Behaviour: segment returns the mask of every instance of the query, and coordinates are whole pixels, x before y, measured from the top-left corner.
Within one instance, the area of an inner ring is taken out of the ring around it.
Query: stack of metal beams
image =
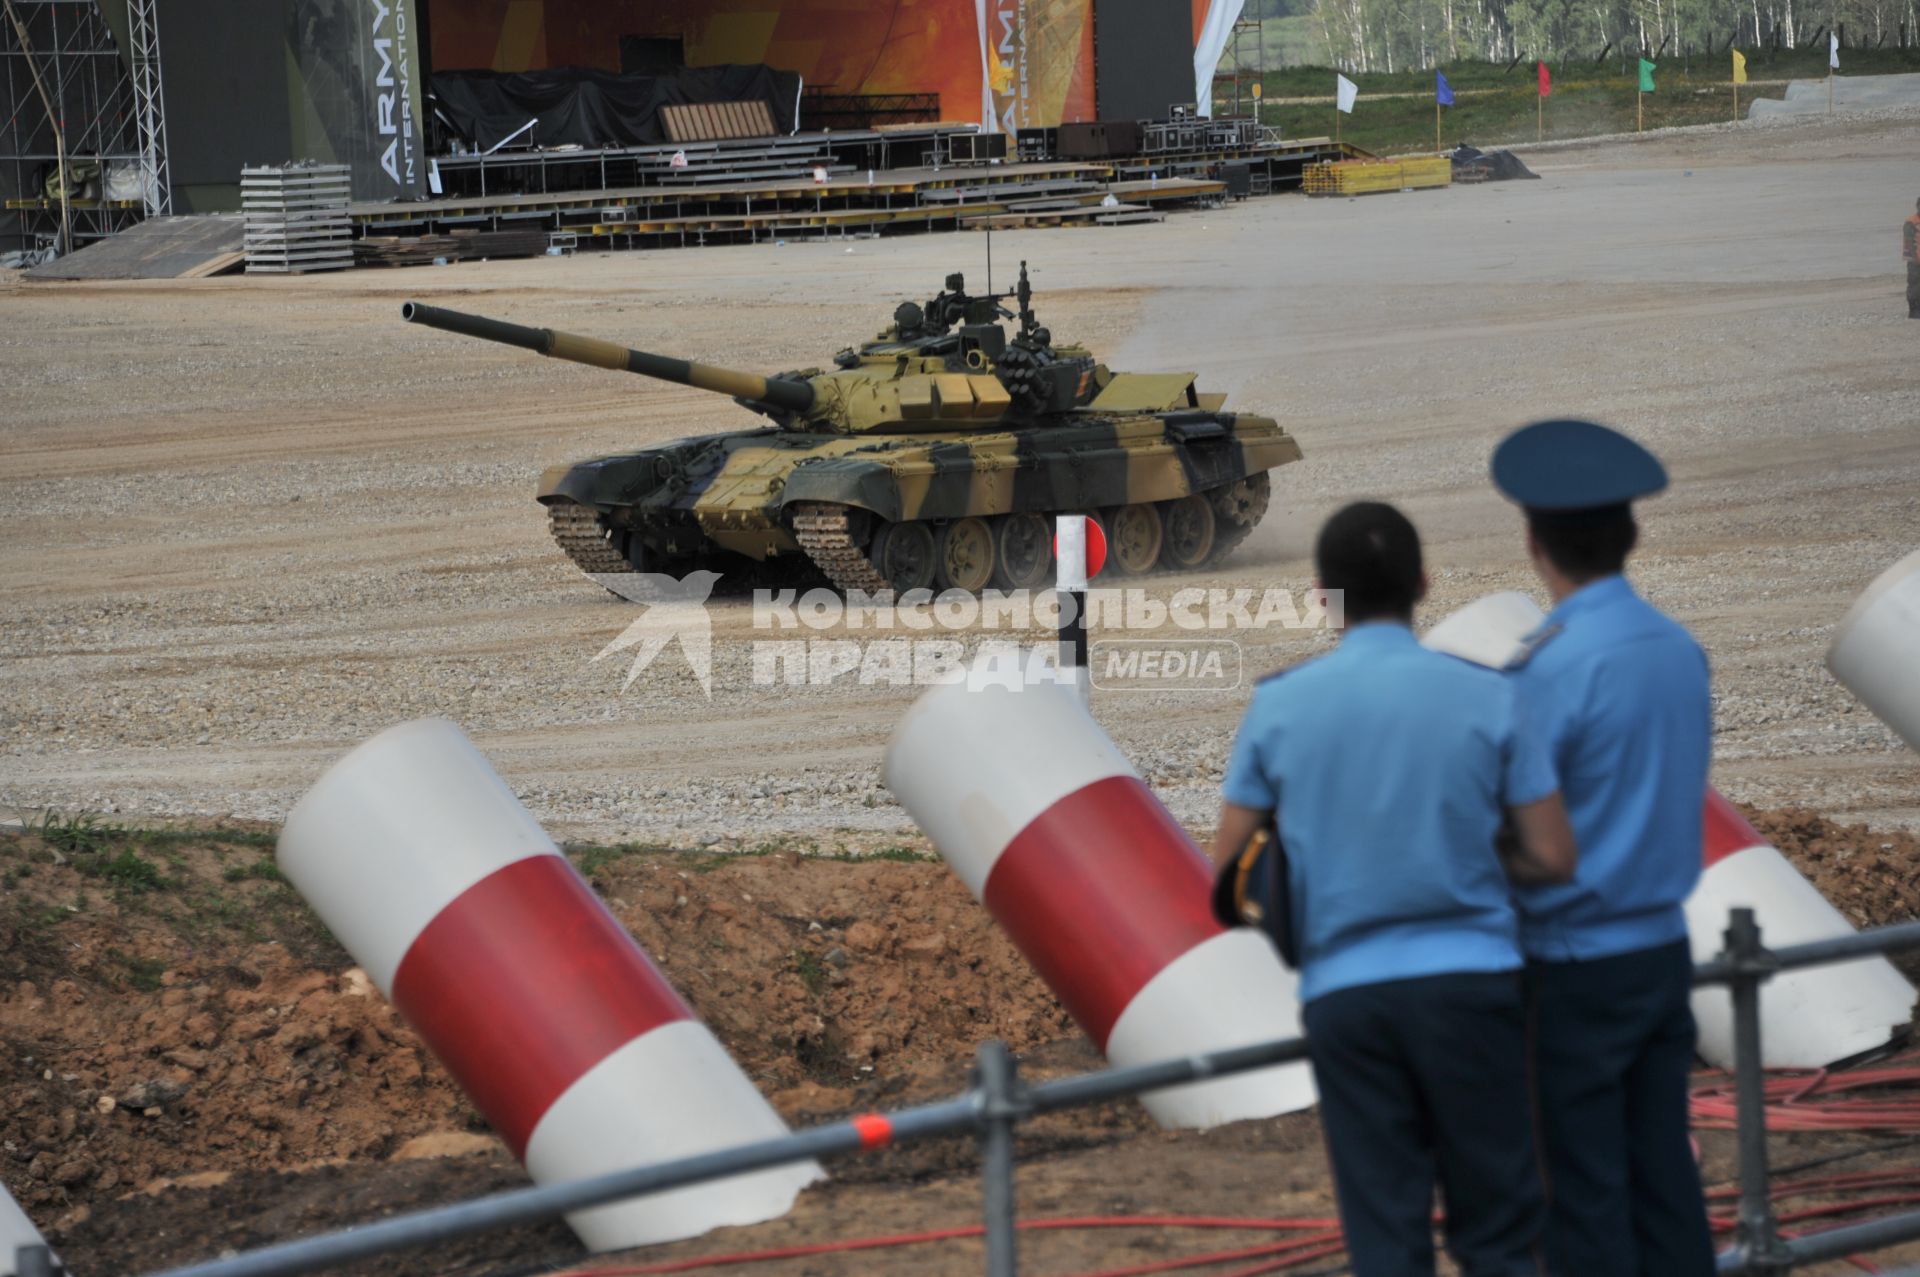
[[[350,177],[349,166],[306,163],[273,167],[243,168],[241,184],[245,232],[246,273],[299,273],[350,268],[354,264],[349,217]]]

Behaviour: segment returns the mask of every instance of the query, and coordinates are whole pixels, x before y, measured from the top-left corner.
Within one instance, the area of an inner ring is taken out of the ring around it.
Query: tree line
[[[1323,42],[1333,64],[1346,71],[1395,72],[1467,60],[1498,62],[1537,58],[1552,63],[1638,54],[1649,57],[1720,52],[1730,47],[1795,49],[1825,43],[1828,32],[1843,33],[1845,48],[1920,45],[1920,0],[1673,0],[1255,0],[1247,6],[1248,17],[1308,17],[1313,35]]]

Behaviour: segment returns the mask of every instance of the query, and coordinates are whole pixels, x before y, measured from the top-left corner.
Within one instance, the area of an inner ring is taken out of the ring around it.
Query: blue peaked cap
[[[1512,433],[1497,446],[1490,461],[1493,482],[1504,495],[1529,510],[1548,512],[1586,510],[1618,506],[1663,490],[1669,481],[1663,465],[1649,450],[1624,434],[1604,426],[1582,420],[1552,420],[1532,423]]]

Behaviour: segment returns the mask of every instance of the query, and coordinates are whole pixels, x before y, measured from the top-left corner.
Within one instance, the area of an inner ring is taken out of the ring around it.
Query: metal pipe
[[[1920,1238],[1920,1212],[1908,1212],[1804,1236],[1786,1241],[1783,1247],[1793,1264],[1806,1264],[1841,1258],[1853,1254]]]
[[[977,1049],[977,1078],[981,1112],[981,1128],[978,1141],[982,1165],[987,1277],[1015,1277],[1017,1270],[1014,1186],[1014,1127],[1024,1114],[1017,1097],[1016,1063],[1004,1043],[995,1040],[984,1043]]]
[[[1920,922],[1908,922],[1782,948],[1771,953],[1771,961],[1777,971],[1844,961],[1849,959],[1920,948]],[[1724,955],[1695,967],[1694,983],[1696,987],[1730,983],[1734,964]]]
[[[1307,1059],[1307,1045],[1304,1039],[1293,1038],[1218,1051],[1208,1055],[1189,1056],[1123,1069],[1114,1069],[1060,1079],[1030,1087],[1025,1100],[1035,1113],[1096,1104],[1151,1090]]]
[[[1734,908],[1724,935],[1726,956],[1733,968],[1730,991],[1732,1000],[1740,1196],[1734,1250],[1741,1262],[1738,1270],[1754,1277],[1779,1277],[1791,1268],[1791,1259],[1782,1248],[1772,1208],[1766,1138],[1764,1076],[1761,1049],[1760,986],[1775,970],[1762,941],[1752,908]]]
[[[504,1192],[449,1206],[410,1213],[340,1232],[274,1245],[230,1258],[168,1270],[153,1277],[282,1277],[324,1271],[379,1254],[423,1247],[470,1235],[554,1219],[569,1212],[669,1188],[700,1183],[796,1161],[855,1151],[869,1143],[872,1136],[850,1120],[732,1149],[583,1180]],[[970,1097],[902,1110],[887,1118],[895,1140],[950,1134],[973,1127],[979,1118],[977,1103]]]

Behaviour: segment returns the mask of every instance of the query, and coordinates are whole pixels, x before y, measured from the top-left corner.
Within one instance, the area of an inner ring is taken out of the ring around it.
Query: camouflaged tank
[[[803,584],[821,573],[842,590],[1038,588],[1051,579],[1052,514],[1080,512],[1099,518],[1109,541],[1108,570],[1125,575],[1216,564],[1247,537],[1270,505],[1269,471],[1302,456],[1296,442],[1271,418],[1224,411],[1224,395],[1200,393],[1191,374],[1113,372],[1084,348],[1056,343],[1034,315],[1024,262],[1017,291],[1002,297],[969,297],[957,273],[927,305],[902,304],[877,340],[839,352],[832,367],[765,377],[636,351],[607,342],[407,302],[405,319],[555,357],[725,393],[773,425],[694,438],[549,469],[537,492],[559,546],[588,574],[656,572],[678,576],[699,567],[768,584]],[[1000,304],[1017,298],[1017,315]]]

